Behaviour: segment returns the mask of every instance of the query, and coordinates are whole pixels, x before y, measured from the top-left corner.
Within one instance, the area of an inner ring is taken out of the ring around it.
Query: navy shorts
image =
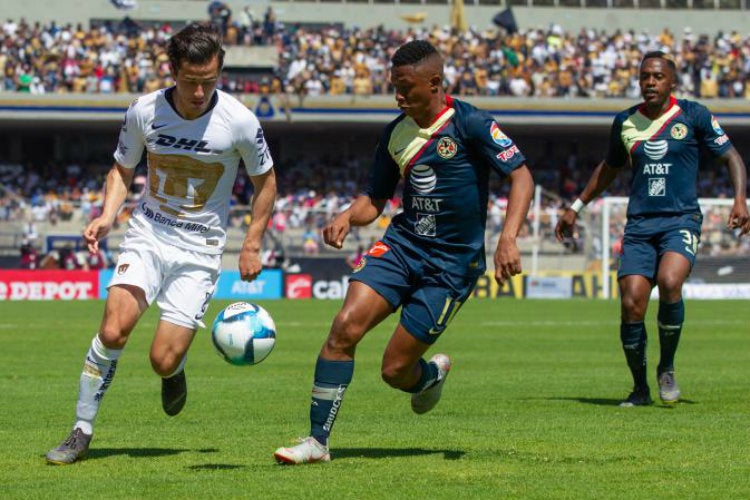
[[[661,257],[667,252],[677,252],[689,260],[692,269],[695,261],[698,245],[700,241],[702,217],[699,213],[673,216],[648,216],[635,217],[628,221],[624,231],[622,251],[618,273],[618,278],[629,275],[641,275],[651,280],[655,279]]]
[[[371,287],[396,309],[401,306],[400,323],[413,336],[424,343],[433,344],[442,333],[468,297],[476,284],[479,274],[475,272],[468,276],[460,276],[448,273],[443,269],[429,262],[412,250],[402,245],[382,241],[377,243],[365,254],[349,281],[359,281]]]

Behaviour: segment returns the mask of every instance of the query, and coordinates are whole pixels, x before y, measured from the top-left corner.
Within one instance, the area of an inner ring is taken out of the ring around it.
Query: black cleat
[[[178,415],[185,405],[187,396],[187,385],[184,370],[179,373],[169,378],[162,378],[162,405],[164,410],[167,415],[172,416]]]
[[[62,465],[68,465],[84,458],[88,450],[92,435],[84,434],[80,428],[75,428],[67,438],[56,448],[47,453],[46,459],[49,464]]]
[[[643,389],[636,389],[632,392],[629,395],[626,399],[621,402],[619,406],[623,407],[646,406],[651,405],[653,401],[650,396],[648,387]]]

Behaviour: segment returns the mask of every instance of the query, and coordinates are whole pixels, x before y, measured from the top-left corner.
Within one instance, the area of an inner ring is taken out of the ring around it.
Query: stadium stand
[[[448,55],[446,84],[453,95],[481,100],[500,116],[529,158],[537,181],[544,188],[541,227],[544,243],[541,251],[555,254],[582,254],[593,245],[582,241],[564,248],[551,241],[551,230],[558,210],[576,192],[603,151],[612,111],[637,98],[636,69],[643,51],[661,48],[675,55],[681,74],[680,95],[710,99],[744,158],[749,159],[750,38],[733,29],[747,16],[743,2],[736,12],[719,12],[711,22],[697,23],[692,15],[710,4],[693,0],[684,4],[693,10],[666,13],[649,10],[649,16],[638,16],[639,27],[632,28],[633,11],[626,0],[614,0],[618,9],[608,12],[608,22],[600,22],[598,7],[611,2],[556,0],[549,2],[532,0],[519,7],[512,2],[520,30],[512,34],[487,21],[504,5],[466,2],[470,28],[463,32],[438,22],[431,8],[446,10],[445,1],[398,2],[399,13],[416,6],[429,14],[419,22],[404,21],[391,2],[276,2],[271,4],[215,1],[216,11],[207,11],[208,2],[138,1],[139,8],[124,13],[107,2],[89,3],[71,20],[69,10],[82,2],[60,1],[54,20],[33,6],[19,13],[6,0],[0,0],[6,19],[0,25],[0,130],[8,137],[0,144],[0,253],[16,258],[30,244],[42,253],[53,248],[43,238],[31,235],[74,234],[98,211],[106,172],[122,112],[134,95],[171,84],[163,45],[172,31],[192,19],[213,19],[225,26],[228,64],[220,87],[241,96],[261,117],[277,161],[280,195],[274,219],[271,248],[281,246],[287,254],[325,254],[313,235],[329,216],[349,200],[362,181],[381,124],[394,114],[385,68],[391,52],[409,37],[429,38]],[[706,254],[750,252],[732,243],[714,215],[704,245]],[[232,233],[237,241],[246,222],[250,184],[241,176],[236,183]],[[731,187],[725,172],[719,168],[702,174],[701,196],[725,197]],[[502,186],[492,186],[497,195],[489,203],[489,237],[502,226]],[[396,198],[383,220],[370,230],[365,229],[350,239],[350,251],[379,233],[399,204]],[[626,193],[627,179],[621,179],[609,192],[612,196]],[[333,22],[321,22],[314,11],[337,12]],[[375,8],[367,23],[358,24],[361,8]],[[379,23],[378,7],[388,7],[391,22]],[[139,174],[131,197],[136,200],[146,178]],[[264,104],[285,112],[272,117],[262,113]],[[531,219],[525,233],[527,252],[531,243]],[[678,6],[672,0],[658,3],[659,9]],[[731,2],[716,2],[715,7],[733,9]],[[566,6],[547,10],[528,7],[542,5]],[[632,3],[642,8],[653,5],[643,1]],[[109,248],[116,248],[116,230]],[[126,207],[119,222],[129,217]],[[683,26],[701,26],[699,32]],[[344,130],[349,140],[341,143]]]

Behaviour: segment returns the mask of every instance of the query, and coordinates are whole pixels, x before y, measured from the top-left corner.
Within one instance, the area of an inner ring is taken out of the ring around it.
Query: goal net
[[[698,249],[696,262],[690,276],[683,289],[683,293],[686,298],[750,298],[750,237],[739,238],[739,230],[729,230],[726,225],[733,203],[733,199],[717,198],[701,198],[699,201],[703,215],[702,234]],[[600,267],[602,274],[603,297],[607,298],[617,293],[615,283],[621,250],[622,235],[625,226],[628,197],[604,197],[589,206],[584,213],[588,215],[581,221],[587,230],[588,242],[600,260]],[[658,296],[658,290],[655,286],[652,297]]]

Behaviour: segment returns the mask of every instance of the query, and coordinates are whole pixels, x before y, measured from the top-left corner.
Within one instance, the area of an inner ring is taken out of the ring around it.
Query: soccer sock
[[[620,336],[627,363],[633,377],[634,385],[636,390],[643,390],[648,387],[646,373],[646,357],[647,335],[644,321],[633,323],[629,323],[621,322],[620,331]]]
[[[102,344],[97,333],[94,338],[86,357],[79,383],[79,392],[76,410],[76,421],[74,428],[79,428],[86,434],[93,435],[93,422],[98,412],[100,403],[114,376],[118,360],[123,350],[109,349]]]
[[[311,435],[322,444],[327,445],[329,436],[341,405],[346,388],[352,379],[354,367],[354,361],[330,361],[318,356],[315,371],[310,413]]]
[[[405,392],[412,393],[419,393],[438,382],[439,371],[436,363],[426,361],[420,357],[419,361],[422,371],[419,381],[412,387],[404,390]]]
[[[681,300],[677,302],[669,304],[660,301],[658,314],[657,318],[658,322],[660,345],[660,360],[657,371],[660,374],[664,372],[673,370],[674,358],[678,346],[685,314],[684,302]]]

